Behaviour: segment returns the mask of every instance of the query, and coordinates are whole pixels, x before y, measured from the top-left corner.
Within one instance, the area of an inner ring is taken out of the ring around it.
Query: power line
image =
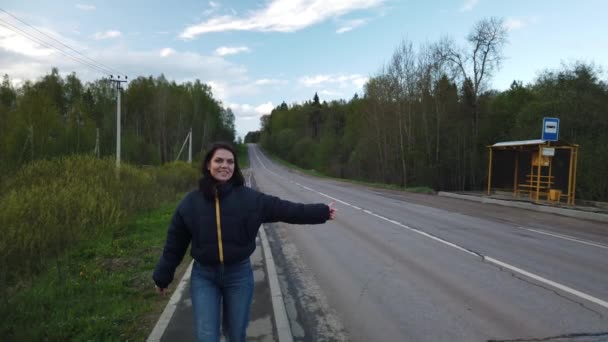
[[[29,40],[48,48],[54,49],[60,52],[66,56],[84,65],[106,74],[111,74],[112,72],[96,65],[92,64],[77,57],[72,55],[65,51],[41,40],[18,28],[10,23],[0,19],[0,25],[11,31],[24,37]]]
[[[54,49],[77,62],[101,72],[105,74],[111,74],[112,71],[99,66],[81,59],[62,49],[57,47],[52,44],[41,39],[28,32],[23,30],[15,25],[0,18],[0,25],[17,34],[20,35],[29,40],[48,48]]]
[[[31,28],[45,36],[60,44],[65,47],[90,61],[103,67],[107,70],[112,71],[113,73],[125,75],[125,74],[113,68],[107,66],[102,63],[95,60],[89,57],[74,49],[68,45],[56,39],[52,36],[38,29],[32,25],[26,22],[5,10],[0,7],[0,10],[15,19]]]

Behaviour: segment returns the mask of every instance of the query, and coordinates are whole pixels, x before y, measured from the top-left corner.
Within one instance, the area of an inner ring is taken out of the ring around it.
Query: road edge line
[[[259,230],[262,243],[262,247],[270,289],[273,309],[278,338],[278,342],[293,342],[293,337],[289,321],[287,315],[281,289],[279,282],[275,264],[266,234],[264,225],[262,225]]]
[[[146,341],[151,342],[155,342],[160,341],[172,317],[181,298],[187,283],[190,279],[191,275],[191,271],[193,266],[194,260],[192,260],[189,265],[187,269],[181,279],[180,282],[175,290],[152,331]]]

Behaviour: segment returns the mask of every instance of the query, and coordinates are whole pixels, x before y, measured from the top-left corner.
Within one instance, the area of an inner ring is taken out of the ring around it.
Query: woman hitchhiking
[[[217,143],[208,151],[202,164],[202,175],[198,190],[188,193],[178,206],[171,220],[163,253],[153,275],[158,292],[165,296],[167,288],[173,279],[175,270],[192,241],[191,254],[194,260],[191,277],[191,292],[197,341],[220,341],[220,317],[223,317],[222,329],[228,341],[245,341],[254,284],[253,273],[249,258],[256,247],[255,239],[261,223],[280,221],[295,224],[319,224],[335,217],[335,210],[331,205],[294,203],[261,193],[246,186],[233,148],[227,144]]]

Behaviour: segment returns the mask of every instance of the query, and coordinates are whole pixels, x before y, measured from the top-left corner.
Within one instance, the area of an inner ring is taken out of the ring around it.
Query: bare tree
[[[478,137],[478,125],[479,121],[478,100],[480,94],[484,88],[485,81],[492,76],[494,72],[498,70],[503,59],[503,55],[502,50],[507,41],[507,31],[502,18],[497,18],[493,17],[488,19],[484,19],[476,23],[472,31],[467,37],[471,50],[467,51],[461,48],[457,47],[451,39],[446,37],[442,39],[436,47],[436,53],[444,60],[451,64],[454,71],[462,77],[463,84],[472,89],[467,89],[472,96],[473,118],[473,122],[475,137]]]
[[[415,100],[414,90],[415,86],[415,53],[411,42],[403,40],[394,53],[390,64],[388,67],[388,76],[393,82],[393,86],[396,92],[395,97],[397,108],[395,112],[398,124],[399,146],[400,147],[399,154],[401,173],[400,185],[407,187],[407,180],[408,176],[407,163],[408,154],[410,154],[413,143],[411,131],[412,122],[411,118],[412,112],[412,104]]]
[[[473,187],[477,182],[476,173],[477,169],[479,128],[479,97],[483,90],[486,82],[500,66],[503,56],[502,50],[507,41],[507,31],[502,18],[485,18],[476,24],[467,38],[470,50],[457,47],[451,38],[443,38],[436,46],[435,50],[440,59],[448,63],[451,67],[454,75],[460,76],[463,86],[463,92],[468,103],[471,107],[472,131],[474,139],[469,140],[472,148],[471,159],[471,170],[470,177]]]
[[[391,170],[393,170],[392,157],[397,154],[391,149],[395,146],[389,142],[395,137],[395,122],[389,115],[395,111],[395,101],[394,96],[395,92],[395,84],[388,75],[384,66],[382,70],[377,76],[371,78],[364,87],[365,97],[367,104],[365,113],[365,117],[370,128],[374,128],[375,136],[373,139],[376,143],[377,151],[377,158],[384,167],[373,170],[379,178],[375,179],[384,182],[389,182],[394,176]]]

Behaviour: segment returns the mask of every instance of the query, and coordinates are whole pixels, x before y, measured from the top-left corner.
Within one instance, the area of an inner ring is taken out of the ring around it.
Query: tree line
[[[398,185],[403,187],[429,186],[437,190],[455,191],[483,189],[487,181],[487,145],[502,141],[540,139],[543,117],[560,117],[560,140],[580,145],[577,179],[577,197],[592,200],[608,200],[608,117],[608,85],[601,77],[601,70],[594,65],[580,62],[541,72],[535,81],[526,85],[516,79],[506,91],[489,90],[489,81],[500,66],[503,57],[502,48],[507,43],[508,33],[501,18],[488,18],[476,23],[467,37],[466,46],[459,46],[451,39],[446,37],[437,42],[425,44],[416,49],[407,39],[400,43],[389,60],[365,84],[362,96],[356,94],[349,100],[323,101],[315,94],[312,100],[290,105],[283,103],[261,118],[261,130],[247,134],[245,141],[259,141],[266,149],[299,166],[320,171],[332,176]]]
[[[51,72],[36,81],[26,81],[19,89],[12,86],[9,75],[4,75],[0,88],[0,176],[4,178],[30,161],[72,154],[94,154],[101,157],[114,155],[116,151],[116,87],[106,78],[84,84],[74,72],[62,78],[55,67]],[[199,80],[178,84],[161,75],[157,77],[141,77],[131,80],[121,96],[121,122],[122,128],[121,159],[139,165],[160,165],[175,159],[189,131],[193,129],[193,154],[201,154],[209,143],[218,140],[234,142],[235,138],[234,113],[214,97],[210,87]]]

